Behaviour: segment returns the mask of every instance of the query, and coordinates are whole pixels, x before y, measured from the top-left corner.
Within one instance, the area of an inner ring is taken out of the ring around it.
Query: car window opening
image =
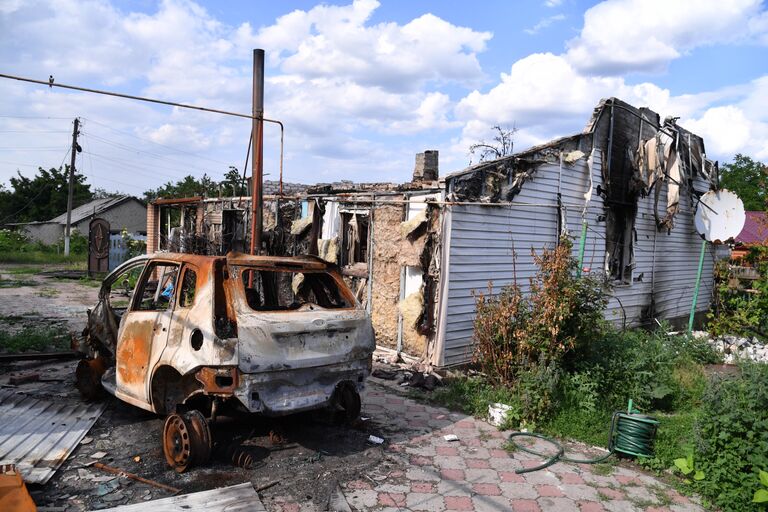
[[[349,308],[353,305],[343,296],[332,276],[324,272],[301,272],[261,270],[249,269],[243,271],[241,281],[249,308],[258,311],[278,311],[312,309],[319,307],[328,309]]]
[[[141,289],[136,307],[137,310],[148,311],[165,311],[171,307],[175,293],[178,269],[178,265],[166,263],[153,263],[145,274],[141,285]]]

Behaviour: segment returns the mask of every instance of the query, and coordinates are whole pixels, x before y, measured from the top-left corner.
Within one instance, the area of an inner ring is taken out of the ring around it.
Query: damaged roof
[[[106,198],[96,199],[78,207],[73,209],[71,213],[71,223],[75,224],[83,220],[96,215],[130,200],[141,202],[133,196],[117,196]],[[58,216],[45,222],[53,223],[66,224],[66,212]]]

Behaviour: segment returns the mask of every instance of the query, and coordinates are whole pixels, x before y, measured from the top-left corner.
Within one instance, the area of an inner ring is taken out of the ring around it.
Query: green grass
[[[38,284],[36,281],[27,279],[5,279],[0,277],[0,288],[16,288],[30,286],[35,286]]]
[[[87,254],[71,254],[69,257],[59,253],[42,251],[31,251],[29,252],[10,252],[0,253],[0,263],[35,264],[73,264],[78,265],[87,263]]]
[[[102,284],[102,280],[97,279],[93,279],[87,276],[85,276],[76,281],[81,285],[96,288],[100,288]]]
[[[3,269],[3,273],[11,275],[29,275],[36,274],[40,273],[43,269],[39,266],[35,266],[31,267],[18,267]]]
[[[50,298],[58,296],[60,293],[60,291],[54,288],[48,287],[44,287],[38,292],[38,296],[43,297]]]
[[[10,333],[6,330],[0,330],[0,349],[11,353],[27,351],[40,351],[50,348],[61,350],[69,348],[70,341],[68,333],[62,328],[45,327],[47,328],[36,327],[38,328],[26,328],[15,333]]]

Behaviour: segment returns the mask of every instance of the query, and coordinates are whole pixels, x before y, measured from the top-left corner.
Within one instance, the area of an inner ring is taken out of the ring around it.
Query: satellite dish
[[[694,218],[696,230],[707,240],[714,243],[722,243],[738,235],[743,228],[746,218],[743,203],[736,194],[726,189],[710,191],[701,196]]]

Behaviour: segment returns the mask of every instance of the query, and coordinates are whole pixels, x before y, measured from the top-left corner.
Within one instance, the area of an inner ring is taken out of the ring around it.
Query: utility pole
[[[265,53],[263,49],[253,49],[253,108],[252,113],[253,117],[252,124],[252,170],[253,168],[251,211],[251,237],[250,254],[260,254],[261,246],[263,223],[263,124],[264,102],[264,61]]]
[[[79,134],[79,118],[75,118],[74,123],[71,154],[71,160],[69,172],[68,189],[67,212],[64,240],[64,252],[65,256],[69,256],[70,252],[71,211],[72,213],[74,178],[76,155],[80,148],[77,142],[77,138]]]

